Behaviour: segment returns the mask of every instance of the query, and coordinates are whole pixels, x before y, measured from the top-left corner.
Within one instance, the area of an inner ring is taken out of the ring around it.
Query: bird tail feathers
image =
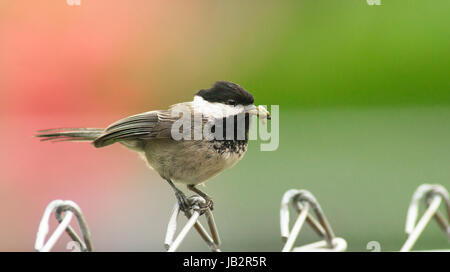
[[[100,128],[58,128],[56,129],[39,130],[36,136],[37,137],[41,138],[41,141],[64,142],[67,141],[87,141],[91,142],[102,135],[104,133],[104,129]]]

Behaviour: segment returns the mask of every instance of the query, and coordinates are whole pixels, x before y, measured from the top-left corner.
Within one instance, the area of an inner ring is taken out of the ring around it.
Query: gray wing
[[[168,109],[163,111],[151,111],[131,116],[118,121],[110,125],[105,131],[105,133],[93,141],[94,147],[103,147],[119,141],[152,139],[163,138],[170,138],[172,125],[178,118],[171,116],[171,113]]]

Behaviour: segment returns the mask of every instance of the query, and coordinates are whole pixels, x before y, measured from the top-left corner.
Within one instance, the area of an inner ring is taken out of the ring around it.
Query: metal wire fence
[[[419,186],[413,195],[408,211],[406,220],[405,231],[408,235],[407,241],[405,242],[400,251],[410,251],[430,221],[434,218],[446,235],[450,241],[450,200],[448,191],[442,185],[434,185],[424,184]],[[422,217],[417,221],[420,199],[424,199],[426,210]],[[443,199],[444,200],[447,213],[447,221],[439,211],[439,207]]]
[[[329,251],[338,252],[347,250],[347,243],[344,238],[336,237],[319,203],[310,191],[304,190],[290,189],[282,197],[280,212],[280,222],[281,236],[284,243],[282,252],[316,251]],[[93,251],[93,246],[89,229],[79,206],[73,201],[54,200],[46,207],[38,229],[35,245],[35,250],[41,252],[50,252],[65,231],[77,246],[78,251]],[[435,219],[450,241],[450,199],[448,191],[441,185],[424,184],[419,186],[413,195],[407,214],[405,231],[409,236],[399,251],[411,251],[414,245],[432,219]],[[192,208],[184,213],[188,220],[177,236],[177,223],[181,210],[178,203],[175,204],[167,228],[164,244],[168,252],[176,251],[193,227],[212,252],[220,252],[220,239],[217,226],[212,212],[202,197],[196,195],[190,197],[189,201]],[[294,246],[305,223],[311,227],[320,238],[318,242],[300,246]],[[47,240],[45,240],[50,230],[50,218],[53,213],[59,224]],[[78,235],[70,225],[74,214],[76,216],[82,238]],[[291,229],[289,228],[290,206],[297,213],[297,217]],[[419,203],[423,198],[426,210],[421,218],[417,220],[419,213]],[[209,234],[200,222],[201,216],[205,216],[208,226]],[[438,210],[444,200],[447,219]],[[367,247],[373,251],[379,251],[379,245],[369,243]]]

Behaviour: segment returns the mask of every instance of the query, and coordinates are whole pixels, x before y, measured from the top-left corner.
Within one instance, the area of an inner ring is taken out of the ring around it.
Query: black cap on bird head
[[[231,105],[252,105],[254,102],[254,98],[252,94],[251,94],[239,85],[231,82],[223,81],[217,81],[211,88],[199,91],[196,95],[201,97],[205,100],[209,102],[216,102]]]

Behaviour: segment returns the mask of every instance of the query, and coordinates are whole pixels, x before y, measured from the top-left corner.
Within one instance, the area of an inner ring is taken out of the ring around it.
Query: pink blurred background
[[[134,199],[133,195],[126,196],[124,190],[136,180],[129,173],[146,170],[144,164],[135,163],[138,159],[132,154],[123,150],[118,146],[109,149],[95,150],[90,145],[57,145],[41,143],[31,136],[39,129],[57,126],[105,126],[111,121],[122,117],[121,112],[131,112],[140,104],[159,105],[158,93],[143,89],[149,87],[156,89],[151,76],[146,76],[145,86],[134,81],[132,70],[139,69],[140,57],[145,57],[156,66],[158,58],[168,47],[158,42],[148,50],[136,48],[136,44],[148,43],[158,39],[148,38],[158,34],[151,26],[158,17],[157,9],[165,9],[161,4],[153,8],[147,3],[144,8],[155,11],[150,14],[138,13],[139,7],[127,5],[126,2],[84,1],[81,6],[68,6],[65,1],[2,1],[0,22],[2,93],[1,117],[4,127],[1,142],[2,154],[0,158],[2,203],[0,211],[4,220],[0,220],[0,250],[32,250],[39,220],[46,204],[54,199],[72,199],[80,205],[95,233],[105,229],[118,235],[126,235],[121,229],[125,220],[120,220],[117,214],[127,213],[129,199]],[[150,197],[154,183],[150,182],[147,189]],[[139,93],[145,93],[145,102],[139,99]],[[102,231],[105,239],[112,234]],[[149,179],[156,178],[149,170]],[[64,249],[64,243],[59,243],[59,249]],[[149,36],[139,35],[145,31]],[[140,43],[135,40],[145,40]]]

